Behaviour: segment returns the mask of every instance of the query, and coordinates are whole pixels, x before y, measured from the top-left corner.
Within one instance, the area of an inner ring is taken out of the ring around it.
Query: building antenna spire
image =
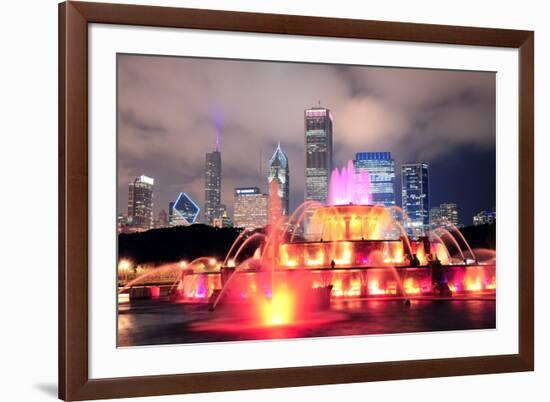
[[[215,150],[216,152],[220,152],[220,144],[221,140],[220,135],[220,130],[217,126],[216,128],[215,145]]]

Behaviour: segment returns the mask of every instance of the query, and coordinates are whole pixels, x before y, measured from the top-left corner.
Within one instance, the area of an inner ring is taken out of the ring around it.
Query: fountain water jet
[[[434,233],[438,235],[443,242],[443,237],[445,237],[451,241],[451,242],[455,247],[458,253],[461,257],[462,261],[465,261],[465,256],[458,242],[454,236],[446,229],[442,227],[439,227],[434,230]]]
[[[225,293],[234,276],[245,266],[245,262],[249,261],[251,259],[247,259],[242,263],[236,266],[234,270],[230,275],[225,284],[220,291],[214,300],[211,306],[211,309],[214,310],[221,299]],[[241,252],[248,243],[258,238],[265,240],[265,235],[260,233],[256,233],[246,239],[241,245],[235,254],[235,261]]]
[[[464,236],[456,226],[451,224],[448,224],[448,225],[452,232],[457,234],[458,239],[460,239],[470,254],[471,258],[475,261],[477,260],[476,254],[473,251],[469,244],[464,237]]]
[[[339,171],[336,167],[331,174],[329,192],[329,205],[344,205],[348,204],[363,205],[371,204],[372,200],[370,178],[369,173],[363,170],[357,173],[351,160]]]
[[[118,290],[118,294],[123,293],[132,287],[146,279],[155,275],[163,274],[163,272],[175,270],[180,270],[179,264],[175,263],[170,264],[166,264],[162,266],[150,269],[149,271],[139,276],[125,284],[123,287]]]

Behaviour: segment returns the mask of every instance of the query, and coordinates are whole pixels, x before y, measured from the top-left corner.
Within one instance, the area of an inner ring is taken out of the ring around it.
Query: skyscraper
[[[422,236],[429,227],[429,184],[428,163],[413,163],[402,165],[401,173],[402,189],[402,207],[410,219],[410,222],[404,222],[406,227],[411,235],[417,234]]]
[[[355,172],[367,171],[370,179],[370,186],[373,204],[389,207],[396,204],[395,189],[395,163],[391,156],[391,152],[361,152],[356,154],[354,162]]]
[[[268,195],[261,193],[258,187],[246,187],[244,188],[236,188],[234,196],[234,217],[233,221],[234,227],[241,228],[262,228],[266,226],[268,222]]]
[[[458,212],[457,203],[441,203],[438,207],[434,207],[430,209],[430,228],[433,229],[439,227],[459,227]]]
[[[274,200],[276,196],[279,199],[277,203],[281,209],[280,213],[283,215],[289,215],[289,168],[288,159],[281,147],[280,142],[269,162],[269,166],[268,185],[270,200]],[[276,182],[276,185],[272,186],[272,182]],[[273,207],[270,202],[269,209]],[[276,190],[276,195],[271,193]]]
[[[439,205],[440,215],[440,221],[443,226],[453,226],[458,227],[459,225],[458,212],[457,203],[443,203]]]
[[[128,224],[130,230],[137,231],[150,230],[153,226],[154,221],[153,212],[153,195],[154,179],[143,175],[136,177],[134,181],[129,183],[128,206]]]
[[[313,200],[326,203],[328,196],[329,179],[332,169],[332,154],[333,150],[332,141],[332,135],[333,125],[332,116],[329,109],[318,107],[305,110],[304,115],[305,136],[306,158],[306,179],[305,200]]]
[[[187,193],[181,192],[178,197],[173,206],[172,215],[172,220],[171,225],[176,226],[186,226],[194,224],[196,221],[200,212],[200,208],[192,199]]]
[[[217,141],[216,148],[213,152],[206,154],[205,175],[205,198],[204,219],[206,224],[211,225],[213,224],[213,219],[219,217],[221,212],[220,208],[221,202],[221,153],[219,149],[219,144]]]

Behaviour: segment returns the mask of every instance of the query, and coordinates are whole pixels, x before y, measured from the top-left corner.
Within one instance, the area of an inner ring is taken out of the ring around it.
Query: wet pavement
[[[220,307],[213,312],[208,311],[208,306],[204,304],[171,303],[165,299],[140,300],[119,304],[118,331],[118,343],[119,347],[149,345],[216,342],[267,339],[273,339],[382,334],[481,329],[494,329],[496,324],[495,301],[490,299],[466,300],[413,300],[408,307],[402,300],[361,299],[332,301],[330,310],[310,314],[293,325],[270,327],[251,325],[245,313],[251,310],[249,305],[244,304]]]

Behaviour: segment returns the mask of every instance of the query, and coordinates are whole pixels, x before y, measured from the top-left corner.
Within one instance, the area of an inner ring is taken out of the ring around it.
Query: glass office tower
[[[154,225],[153,206],[153,195],[154,179],[143,175],[141,175],[132,182],[129,183],[128,206],[128,225],[131,231],[142,231],[151,229]]]
[[[413,236],[417,235],[420,236],[425,234],[429,227],[429,184],[428,163],[413,163],[402,165],[401,173],[402,189],[402,205],[403,209],[408,215],[410,222],[404,222],[405,226],[408,230],[409,234]]]
[[[356,154],[354,162],[355,172],[367,171],[369,175],[372,198],[373,204],[389,207],[396,205],[395,188],[395,163],[391,156],[391,152],[361,152]]]
[[[306,158],[306,179],[305,200],[313,200],[325,203],[327,202],[330,175],[332,170],[332,155],[333,151],[332,138],[333,123],[332,116],[329,109],[318,107],[305,110],[304,114]]]
[[[176,226],[186,226],[194,224],[196,222],[200,212],[200,209],[196,202],[185,192],[181,192],[176,200],[173,205],[172,216],[172,220],[171,225]]]

